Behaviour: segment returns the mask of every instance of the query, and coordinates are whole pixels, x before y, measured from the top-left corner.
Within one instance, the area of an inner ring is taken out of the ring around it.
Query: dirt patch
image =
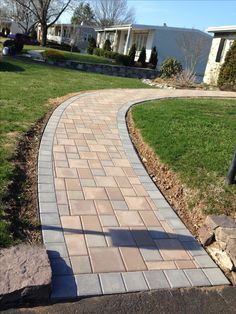
[[[22,241],[30,243],[38,243],[42,242],[42,239],[40,226],[38,206],[37,181],[37,161],[40,142],[44,129],[52,113],[58,105],[59,105],[64,101],[73,96],[78,95],[78,93],[71,93],[65,96],[53,99],[49,99],[48,104],[48,112],[31,127],[28,132],[23,135],[19,140],[16,149],[16,154],[10,162],[12,162],[14,166],[14,172],[9,186],[7,195],[4,199],[4,206],[5,218],[10,224],[10,230],[13,236],[13,239],[17,241]]]
[[[134,127],[134,122],[132,118],[132,109],[128,111],[127,119],[127,123],[130,136],[135,147],[147,171],[154,182],[161,191],[167,200],[170,204],[176,211],[190,231],[196,236],[197,234],[197,230],[202,224],[205,218],[204,214],[202,212],[201,208],[201,204],[194,204],[194,208],[191,212],[188,208],[188,204],[190,200],[194,199],[197,192],[190,189],[185,185],[181,181],[177,174],[172,171],[169,167],[162,163],[158,157],[149,145],[145,143],[139,130]]]

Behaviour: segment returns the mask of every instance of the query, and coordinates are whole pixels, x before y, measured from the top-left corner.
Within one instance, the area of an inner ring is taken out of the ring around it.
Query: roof
[[[108,27],[95,27],[95,31],[97,32],[102,31],[108,31],[123,30],[128,29],[130,28],[136,30],[134,29],[147,30],[145,29],[152,30],[167,30],[178,31],[195,32],[199,32],[204,34],[207,36],[211,36],[206,33],[197,29],[191,28],[186,28],[174,27],[170,27],[166,25],[160,26],[149,25],[139,24],[125,24],[123,25],[115,25]]]
[[[209,32],[214,33],[219,33],[224,32],[222,33],[230,32],[228,33],[236,32],[236,25],[233,25],[229,26],[224,26],[214,27],[210,27],[205,31]]]

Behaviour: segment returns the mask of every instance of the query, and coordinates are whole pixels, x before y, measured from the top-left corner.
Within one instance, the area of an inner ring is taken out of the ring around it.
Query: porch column
[[[127,38],[126,41],[124,51],[124,55],[127,55],[128,53],[129,44],[130,40],[132,27],[130,26],[128,30]]]
[[[62,44],[63,40],[63,24],[61,24],[61,33],[60,40],[60,44]]]

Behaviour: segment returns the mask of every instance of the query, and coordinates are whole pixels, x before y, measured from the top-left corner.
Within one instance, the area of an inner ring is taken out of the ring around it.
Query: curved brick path
[[[80,296],[119,293],[161,288],[219,285],[229,283],[220,270],[189,232],[148,176],[135,152],[128,135],[125,120],[126,111],[132,104],[149,99],[168,97],[214,96],[235,97],[235,93],[219,92],[144,89],[140,90],[129,90],[117,89],[84,93],[69,99],[55,110],[45,129],[40,147],[38,166],[38,183],[40,214],[44,242],[48,250],[53,272],[53,298],[71,298]]]

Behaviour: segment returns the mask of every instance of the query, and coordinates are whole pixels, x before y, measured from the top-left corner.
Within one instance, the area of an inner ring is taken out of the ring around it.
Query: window
[[[146,47],[148,35],[148,33],[144,32],[146,33],[134,33],[133,36],[133,44],[137,45],[136,46],[137,51],[141,51],[142,47]]]
[[[221,38],[217,53],[216,57],[215,62],[219,62],[221,61],[223,52],[225,45],[226,40],[223,38]]]

